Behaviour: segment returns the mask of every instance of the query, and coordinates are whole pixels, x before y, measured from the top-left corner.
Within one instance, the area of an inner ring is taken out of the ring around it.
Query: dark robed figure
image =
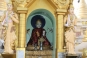
[[[46,32],[45,29],[42,28],[42,23],[40,19],[38,19],[35,24],[36,28],[35,27],[32,31],[31,37],[27,45],[27,46],[32,45],[39,45],[38,42],[40,38],[41,38],[45,39],[41,41],[43,41],[43,46],[50,46],[50,42],[48,40],[46,36]]]

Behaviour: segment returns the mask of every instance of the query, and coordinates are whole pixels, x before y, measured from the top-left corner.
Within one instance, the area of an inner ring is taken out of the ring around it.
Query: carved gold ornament
[[[70,0],[54,0],[54,1],[60,9],[64,9],[68,8],[70,2],[68,1]]]

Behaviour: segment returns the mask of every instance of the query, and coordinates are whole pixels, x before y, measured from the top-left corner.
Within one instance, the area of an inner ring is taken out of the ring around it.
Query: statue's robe
[[[43,28],[36,28],[32,30],[31,38],[30,39],[27,45],[27,46],[30,45],[36,44],[39,45],[38,42],[38,41],[42,36],[45,40],[44,42],[43,40],[43,45],[48,46],[50,46],[50,42],[48,40],[46,36],[46,32],[45,32],[45,36],[43,36],[43,31],[45,31]],[[40,36],[37,36],[37,32],[38,32]]]
[[[6,11],[5,17],[3,21],[2,22],[3,27],[5,24],[6,26],[6,35],[4,47],[4,53],[11,53],[9,54],[14,53],[15,47],[15,41],[17,38],[15,33],[15,29],[14,31],[15,27],[14,25],[13,22],[16,23],[18,23],[19,22],[16,17],[18,17],[15,15],[17,14],[13,12],[10,14],[14,14],[11,16],[14,18],[9,18],[8,11]]]
[[[69,15],[64,18],[68,20],[66,21],[65,26],[65,39],[67,50],[69,54],[75,54],[75,42],[76,36],[75,29],[76,21],[76,17],[75,16],[71,17],[70,16],[70,15]],[[72,17],[72,21],[71,19]]]

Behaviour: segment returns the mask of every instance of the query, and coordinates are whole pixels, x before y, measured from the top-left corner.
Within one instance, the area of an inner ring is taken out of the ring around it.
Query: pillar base
[[[58,49],[57,52],[57,58],[64,58],[66,56],[64,54],[65,50],[63,49]]]
[[[17,48],[16,51],[16,58],[25,58],[25,48]]]
[[[2,58],[16,58],[16,54],[1,54],[2,56]]]
[[[58,52],[57,54],[57,58],[65,58],[65,54],[62,52]]]

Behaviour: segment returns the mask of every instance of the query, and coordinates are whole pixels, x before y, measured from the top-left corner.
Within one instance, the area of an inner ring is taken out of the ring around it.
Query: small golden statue
[[[65,29],[65,38],[66,46],[68,54],[76,54],[74,48],[75,50],[74,46],[75,48],[75,26],[77,22],[77,19],[75,15],[74,14],[74,8],[72,4],[71,3],[68,9],[68,13],[65,17],[64,19],[64,23],[66,28]]]
[[[2,24],[2,25],[6,27],[6,34],[4,48],[4,53],[14,53],[14,49],[13,46],[14,48],[14,43],[17,38],[15,33],[15,29],[13,28],[15,28],[13,23],[19,23],[17,14],[13,12],[13,8],[12,3],[7,3],[7,10],[3,16],[2,21],[3,19]]]

